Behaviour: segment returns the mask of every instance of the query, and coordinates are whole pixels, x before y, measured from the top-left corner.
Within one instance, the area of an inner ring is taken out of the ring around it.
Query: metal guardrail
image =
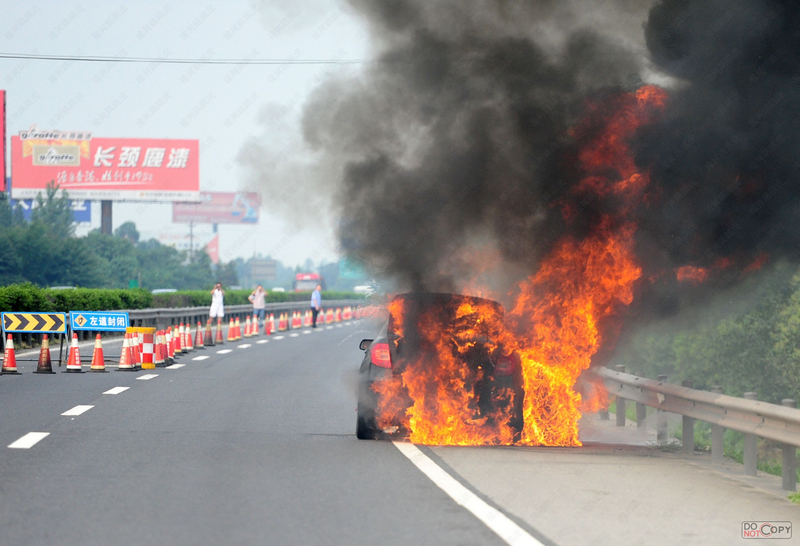
[[[706,421],[712,425],[712,464],[722,464],[724,460],[724,429],[736,430],[745,434],[744,447],[744,460],[745,474],[755,477],[757,468],[757,437],[773,440],[781,443],[783,488],[792,491],[796,491],[796,448],[800,446],[800,410],[795,408],[795,400],[785,399],[782,406],[756,400],[756,393],[745,393],[745,399],[723,394],[721,387],[713,387],[713,393],[694,389],[688,381],[681,386],[667,383],[666,376],[659,376],[659,381],[624,373],[624,366],[617,366],[617,372],[604,367],[594,372],[601,377],[611,395],[617,398],[616,416],[618,426],[624,426],[626,399],[636,402],[637,426],[644,426],[645,413],[644,405],[658,409],[656,428],[659,441],[666,440],[666,412],[683,415],[683,450],[690,453],[694,451],[694,420]]]

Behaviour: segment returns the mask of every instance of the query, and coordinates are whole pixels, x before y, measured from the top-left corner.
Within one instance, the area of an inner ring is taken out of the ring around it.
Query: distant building
[[[251,258],[246,265],[246,278],[242,279],[244,286],[255,286],[259,284],[270,284],[277,279],[276,269],[277,267],[277,262],[271,259],[257,258]]]

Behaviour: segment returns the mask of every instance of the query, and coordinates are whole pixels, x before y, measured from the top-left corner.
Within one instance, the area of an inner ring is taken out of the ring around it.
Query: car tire
[[[358,405],[357,418],[356,435],[358,439],[365,440],[369,440],[376,439],[378,435],[378,432],[375,426],[373,419],[365,415],[363,415],[361,405]]]

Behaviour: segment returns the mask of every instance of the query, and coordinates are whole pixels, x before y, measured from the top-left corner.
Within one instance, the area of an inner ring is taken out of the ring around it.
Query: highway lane
[[[7,411],[0,425],[0,524],[2,545],[215,544],[502,544],[494,533],[440,490],[389,442],[360,442],[354,437],[355,405],[355,370],[361,356],[356,344],[367,331],[355,323],[345,326],[256,343],[264,336],[195,352],[179,360],[185,367],[144,372],[40,376],[0,377],[0,397]],[[51,433],[30,449],[10,449],[5,447],[31,430]],[[94,406],[78,416],[60,415],[79,404]],[[117,386],[130,388],[115,395],[101,393]],[[149,380],[139,379],[146,374],[158,374]]]

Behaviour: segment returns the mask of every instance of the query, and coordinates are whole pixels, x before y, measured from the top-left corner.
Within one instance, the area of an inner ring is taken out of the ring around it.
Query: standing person
[[[211,292],[212,297],[212,301],[209,313],[210,320],[216,317],[219,324],[224,316],[224,306],[223,302],[224,296],[224,290],[221,283],[217,282],[214,288]]]
[[[321,285],[317,284],[315,289],[312,293],[311,299],[312,321],[313,322],[312,327],[316,329],[316,323],[318,314],[321,308]]]
[[[248,296],[248,300],[252,303],[254,313],[252,313],[258,317],[258,327],[260,328],[265,318],[265,291],[262,285],[259,284],[253,292]]]

